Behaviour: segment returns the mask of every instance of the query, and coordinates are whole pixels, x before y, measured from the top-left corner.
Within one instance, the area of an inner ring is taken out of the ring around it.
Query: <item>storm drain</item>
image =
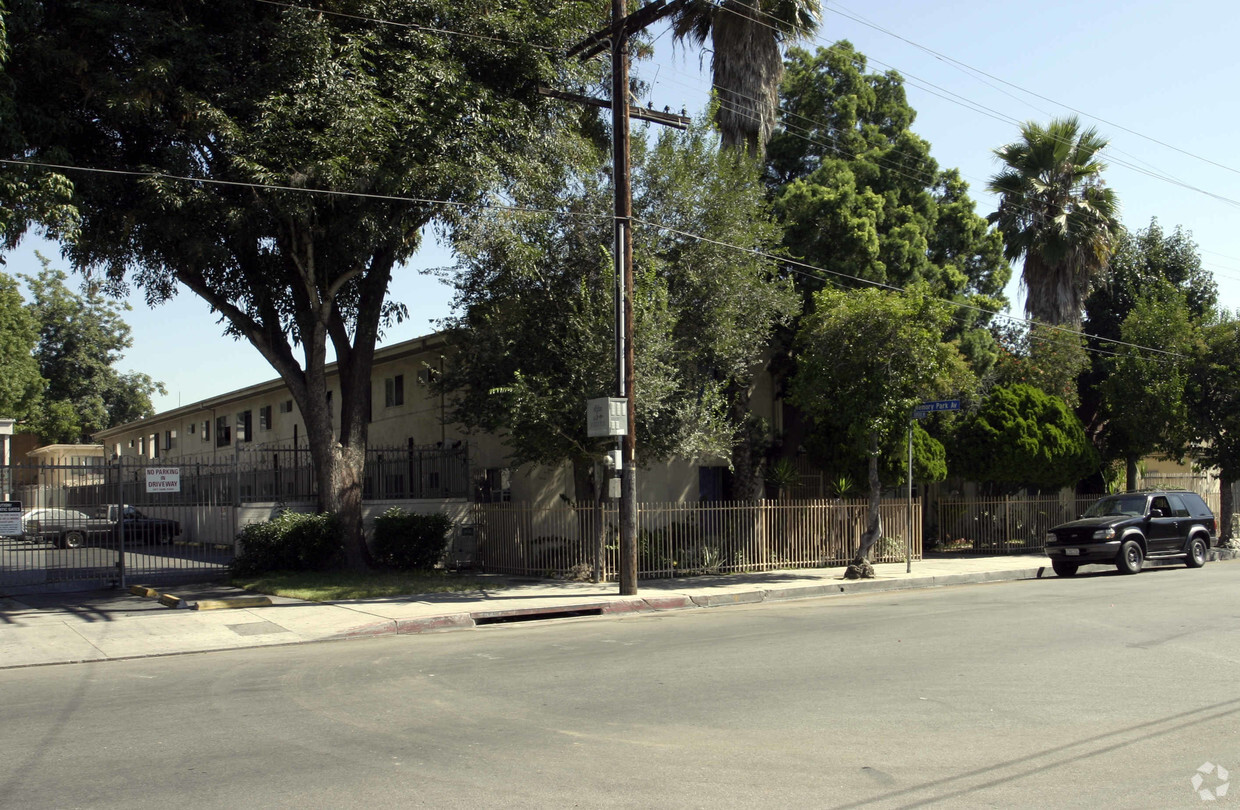
[[[603,615],[603,609],[598,607],[578,609],[547,611],[538,611],[510,614],[474,616],[475,625],[487,625],[569,618]]]

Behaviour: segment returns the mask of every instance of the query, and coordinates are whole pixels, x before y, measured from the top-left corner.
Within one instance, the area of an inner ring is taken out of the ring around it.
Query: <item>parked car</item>
[[[1160,490],[1112,495],[1098,500],[1077,520],[1051,528],[1045,539],[1046,551],[1057,574],[1064,577],[1073,576],[1082,564],[1114,564],[1121,573],[1138,573],[1146,560],[1183,560],[1189,568],[1198,568],[1205,564],[1208,550],[1217,543],[1217,525],[1215,517],[1202,498],[1194,492]]]
[[[179,522],[169,519],[148,517],[132,506],[125,505],[118,515],[118,507],[114,504],[92,509],[90,513],[68,508],[40,508],[31,510],[22,517],[23,533],[26,538],[50,541],[60,548],[78,548],[91,543],[109,544],[115,542],[123,529],[126,544],[169,543],[181,533]]]

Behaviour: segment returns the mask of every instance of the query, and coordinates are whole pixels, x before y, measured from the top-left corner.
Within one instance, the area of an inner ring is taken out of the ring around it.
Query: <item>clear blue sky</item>
[[[1075,113],[1111,140],[1106,177],[1121,199],[1123,221],[1130,229],[1143,228],[1156,216],[1167,231],[1181,224],[1193,233],[1205,264],[1218,282],[1222,305],[1240,309],[1240,156],[1234,148],[1240,117],[1234,98],[1240,63],[1235,37],[1240,17],[1234,5],[1220,1],[1190,0],[1181,3],[1048,1],[1038,4],[955,2],[929,4],[913,0],[828,3],[814,47],[845,38],[869,58],[872,70],[896,69],[905,77],[910,104],[919,112],[913,129],[929,141],[940,166],[960,168],[984,216],[995,204],[981,189],[997,168],[990,150],[1017,138],[1019,122]],[[225,338],[204,303],[186,291],[171,303],[150,311],[137,295],[128,318],[136,343],[119,365],[147,373],[166,384],[169,393],[155,402],[160,411],[276,376],[249,344]],[[706,102],[709,56],[676,45],[664,34],[655,39],[655,60],[635,66],[634,72],[652,86],[652,101],[697,115]],[[451,291],[419,270],[450,264],[451,256],[433,245],[397,274],[390,295],[409,306],[410,320],[386,334],[388,344],[426,334],[449,310]],[[7,273],[36,272],[35,248],[63,267],[55,246],[30,238],[8,258]],[[1009,290],[1015,314],[1021,314],[1015,284]]]

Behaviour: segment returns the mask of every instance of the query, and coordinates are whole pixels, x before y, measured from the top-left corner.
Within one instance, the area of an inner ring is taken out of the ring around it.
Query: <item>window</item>
[[[216,419],[216,447],[227,447],[231,442],[231,431],[227,416],[221,416]]]
[[[128,447],[132,449],[133,448],[135,447],[135,440],[131,438],[128,442]]]
[[[1189,511],[1183,500],[1177,495],[1168,493],[1167,497],[1171,510],[1171,515],[1175,517],[1180,517],[1185,518],[1190,517]]]
[[[478,490],[476,494],[478,502],[504,502],[511,501],[511,479],[510,470],[505,468],[490,468],[485,470],[482,478],[479,482]],[[437,475],[433,485],[428,480],[428,487],[433,488],[438,486]]]
[[[201,439],[204,443],[210,441],[210,420],[205,420],[202,422]]]
[[[253,440],[252,429],[252,413],[249,409],[242,412],[238,412],[236,421],[237,435],[237,440],[243,442],[249,442]]]
[[[270,405],[264,406],[259,409],[259,427],[260,431],[270,430],[272,427],[272,408]]]
[[[439,374],[438,370],[429,367],[419,370],[418,375],[418,385],[426,385],[438,379]]]
[[[394,377],[385,379],[385,407],[389,408],[399,406],[404,404],[404,390],[403,375],[395,375]]]
[[[290,399],[280,403],[279,410],[280,413],[291,413],[293,408],[293,401]]]
[[[170,430],[164,432],[164,450],[171,450],[176,447],[177,431],[175,430]]]
[[[158,433],[150,435],[150,445],[152,453],[152,457],[156,459],[160,458],[161,451],[160,438]]]
[[[145,437],[138,437],[137,441],[138,445],[137,448],[139,456],[146,456],[146,442]],[[132,447],[132,440],[131,445]]]

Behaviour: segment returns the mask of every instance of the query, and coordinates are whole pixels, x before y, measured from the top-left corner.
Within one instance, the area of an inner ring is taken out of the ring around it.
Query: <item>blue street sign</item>
[[[915,406],[913,413],[913,418],[920,419],[933,412],[959,411],[961,408],[961,402],[957,399],[951,400],[929,401]]]

